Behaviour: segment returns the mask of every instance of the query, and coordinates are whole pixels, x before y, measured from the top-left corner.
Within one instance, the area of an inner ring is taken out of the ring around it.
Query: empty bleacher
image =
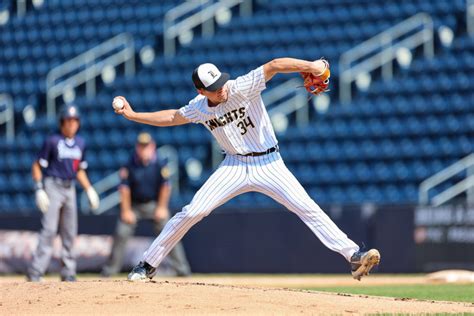
[[[416,203],[418,185],[424,179],[474,150],[474,44],[464,31],[465,0],[367,1],[274,0],[259,3],[252,17],[234,17],[228,25],[219,28],[212,38],[197,37],[188,46],[180,48],[175,58],[166,59],[160,53],[149,67],[141,66],[134,77],[119,76],[111,86],[102,85],[93,100],[79,94],[75,101],[82,113],[81,134],[87,139],[90,178],[95,181],[116,170],[128,158],[138,131],[146,129],[152,133],[159,145],[170,144],[177,148],[180,156],[182,193],[173,201],[178,206],[187,202],[211,172],[210,135],[204,128],[192,125],[169,128],[151,128],[129,122],[113,113],[110,105],[112,97],[119,94],[127,97],[139,112],[181,107],[195,95],[191,80],[191,71],[201,62],[212,62],[236,77],[276,57],[287,56],[308,59],[327,57],[331,62],[333,90],[329,93],[332,102],[327,114],[311,113],[311,123],[303,128],[292,126],[279,137],[282,155],[290,169],[319,203]],[[54,66],[121,32],[130,32],[135,37],[137,53],[145,44],[159,48],[163,14],[178,1],[50,1],[40,10],[32,11],[0,28],[0,72],[0,92],[10,93],[14,98],[17,115],[32,96],[41,115],[32,126],[20,125],[15,142],[0,141],[0,209],[6,212],[27,211],[34,209],[29,168],[45,134],[55,127],[57,123],[46,120],[42,101],[46,73]],[[432,16],[436,29],[444,24],[455,31],[453,46],[446,48],[437,43],[433,60],[416,55],[409,69],[397,69],[394,79],[388,82],[376,77],[367,92],[356,92],[350,105],[341,105],[337,99],[338,58],[343,52],[418,12],[426,12]],[[189,156],[201,160],[206,167],[200,180],[192,181],[185,176],[184,165]],[[269,198],[255,194],[247,194],[228,203],[233,206],[266,205],[273,203]],[[269,85],[269,89],[289,78],[279,74]]]

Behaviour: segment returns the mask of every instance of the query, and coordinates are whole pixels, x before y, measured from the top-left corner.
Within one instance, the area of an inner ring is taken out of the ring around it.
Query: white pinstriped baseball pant
[[[349,261],[352,254],[360,248],[342,232],[311,198],[290,171],[286,167],[279,153],[275,152],[270,154],[256,157],[250,157],[227,155],[218,168],[198,191],[190,203],[168,221],[163,230],[144,254],[143,260],[156,268],[177,242],[178,243],[189,229],[203,218],[208,215],[216,208],[237,195],[251,191],[260,192],[272,198],[286,207],[297,215],[312,231],[326,247],[341,254]]]

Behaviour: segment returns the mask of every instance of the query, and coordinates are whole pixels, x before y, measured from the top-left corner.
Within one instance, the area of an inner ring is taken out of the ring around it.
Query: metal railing
[[[339,61],[340,73],[340,102],[346,104],[351,101],[351,84],[356,80],[359,75],[370,72],[381,67],[382,69],[382,76],[384,80],[391,79],[393,75],[393,61],[396,57],[396,53],[399,48],[413,49],[419,46],[423,45],[424,52],[425,56],[430,57],[434,56],[434,34],[432,17],[425,13],[419,13],[407,19],[383,32],[360,44],[342,54]]]
[[[176,34],[173,38],[171,35],[175,35],[170,33],[172,30],[171,28],[177,24],[177,20],[182,17],[189,14],[194,11],[202,10],[206,6],[212,3],[213,0],[197,0],[195,1],[187,1],[173,8],[166,12],[163,22],[164,38],[164,50],[165,54],[174,54],[175,48],[175,44],[174,40],[180,34]],[[212,33],[213,23],[207,23],[210,21],[203,21],[202,24],[202,29],[203,34]]]
[[[110,194],[103,196],[105,192],[106,192],[117,187],[120,183],[119,171],[116,171],[97,182],[93,184],[93,186],[97,193],[102,196],[100,199],[100,205],[98,209],[94,210],[90,210],[90,209],[86,193],[84,192],[82,193],[80,202],[81,208],[82,213],[86,214],[90,211],[97,215],[101,214],[114,207],[120,203],[120,195],[118,190],[113,190]]]
[[[14,117],[14,106],[12,98],[9,94],[0,94],[0,108],[5,108],[0,113],[0,125],[5,124],[6,129],[5,136],[8,141],[13,141],[15,136]]]
[[[99,208],[96,210],[90,210],[88,200],[85,192],[82,193],[81,198],[81,210],[84,214],[90,211],[95,215],[99,215],[111,209],[120,203],[120,194],[117,189],[117,188],[120,183],[119,171],[116,171],[92,185],[100,196],[102,194]],[[165,145],[157,148],[157,154],[160,159],[167,159],[167,165],[170,171],[170,181],[172,185],[172,195],[179,194],[180,190],[179,183],[179,178],[180,174],[179,169],[179,159],[177,150],[173,147],[169,145]],[[104,194],[112,189],[112,192],[104,196]]]
[[[25,0],[18,0],[16,1],[17,11],[17,16],[20,17],[25,15],[27,10],[27,1]]]
[[[127,33],[122,33],[87,51],[60,65],[54,68],[48,73],[46,81],[47,95],[47,114],[50,119],[56,117],[56,98],[62,95],[66,90],[75,88],[83,84],[86,84],[86,96],[93,97],[96,93],[96,87],[95,78],[100,75],[104,67],[110,66],[115,67],[121,64],[125,65],[124,70],[126,75],[133,75],[135,72],[135,65],[134,42],[133,37]]]
[[[467,0],[466,3],[466,26],[468,34],[472,37],[474,37],[474,0]]]
[[[467,192],[467,199],[468,203],[474,205],[474,153],[473,153],[451,165],[425,180],[419,185],[419,203],[422,205],[428,205],[430,201],[429,191],[438,185],[450,179],[463,171],[467,171],[467,175],[465,179],[459,182],[431,198],[431,205],[435,206],[439,206],[443,204],[462,193]]]
[[[303,81],[299,78],[293,78],[283,83],[263,94],[262,95],[263,100],[268,110],[271,119],[277,114],[280,115],[282,114],[287,116],[295,112],[296,112],[296,126],[303,126],[307,124],[309,120],[308,95],[305,89],[294,89],[297,87],[303,87]],[[279,104],[277,102],[293,94],[295,95]]]
[[[214,33],[214,23],[213,19],[220,14],[223,10],[227,10],[237,5],[240,5],[240,15],[252,15],[252,0],[222,0],[215,2],[212,0],[198,0],[196,1],[188,1],[168,11],[165,15],[163,24],[164,34],[164,52],[165,56],[173,56],[176,52],[176,38],[183,34],[189,34],[196,26],[202,26],[202,32],[203,36],[212,36]],[[201,10],[178,22],[177,21],[178,19],[196,10],[197,9]]]

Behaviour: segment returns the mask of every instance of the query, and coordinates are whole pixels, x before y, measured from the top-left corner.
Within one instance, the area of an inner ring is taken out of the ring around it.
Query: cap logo
[[[217,77],[217,73],[216,75],[211,69],[210,71],[207,72],[212,76],[213,79]]]

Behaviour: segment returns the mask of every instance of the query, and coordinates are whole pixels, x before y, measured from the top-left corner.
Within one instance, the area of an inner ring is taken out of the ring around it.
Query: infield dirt
[[[170,278],[159,278],[155,281],[139,282],[132,282],[116,279],[101,280],[93,277],[83,278],[74,283],[57,282],[54,278],[41,283],[27,283],[19,277],[8,277],[0,278],[0,315],[37,314],[137,314],[198,315],[221,314],[259,315],[292,314],[307,315],[348,314],[353,315],[381,313],[474,313],[474,304],[464,303],[412,300],[308,291],[293,289],[297,287],[309,287],[317,285],[339,285],[354,284],[350,277],[302,276],[237,276],[219,276],[215,277],[198,276],[184,279]],[[412,284],[424,282],[422,278],[381,277],[366,278],[366,284]]]

